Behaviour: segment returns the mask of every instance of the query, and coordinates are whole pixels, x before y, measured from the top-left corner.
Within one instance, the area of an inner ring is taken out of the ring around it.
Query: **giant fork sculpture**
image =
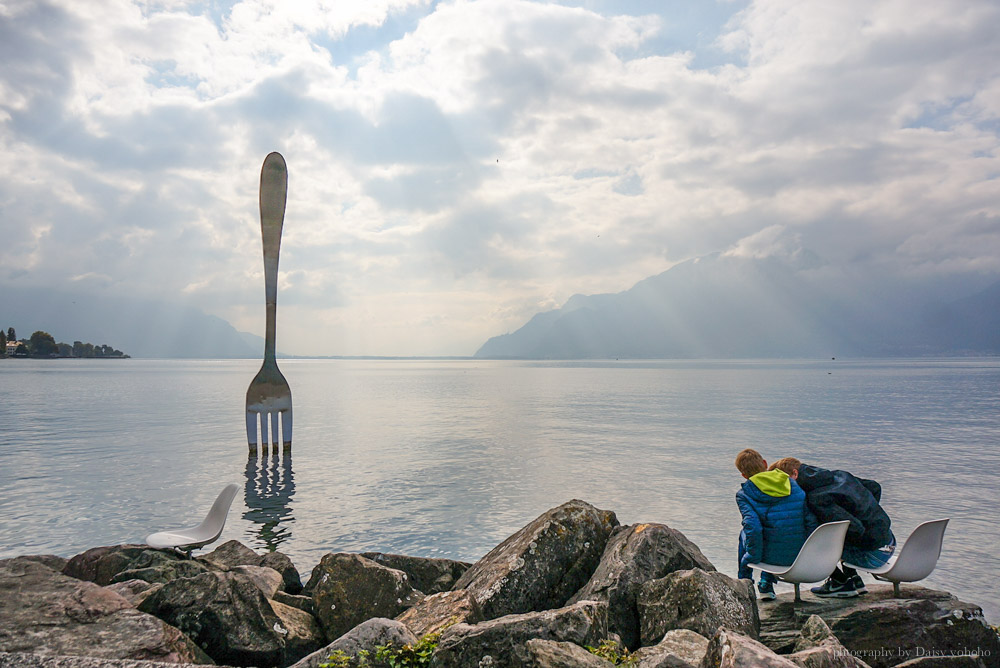
[[[289,385],[278,368],[275,355],[277,273],[287,188],[287,167],[280,153],[273,152],[265,158],[261,171],[259,200],[264,264],[266,304],[266,324],[264,357],[262,366],[248,388],[246,396],[246,415],[247,435],[250,452],[256,454],[257,446],[258,421],[260,428],[261,444],[266,449],[269,435],[272,449],[276,450],[279,439],[279,414],[281,426],[280,441],[285,451],[290,451],[292,436],[292,400]]]

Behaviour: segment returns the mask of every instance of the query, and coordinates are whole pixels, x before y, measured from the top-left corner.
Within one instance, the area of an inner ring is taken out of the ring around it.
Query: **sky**
[[[837,0],[660,0],[537,2],[525,0],[262,0],[190,2],[183,0],[0,0],[0,284],[190,303],[242,330],[263,335],[263,268],[257,203],[260,165],[271,150],[283,153],[289,173],[278,290],[278,350],[299,355],[471,355],[488,337],[515,330],[535,313],[560,306],[575,293],[617,292],[693,257],[719,252],[760,257],[808,248],[833,266],[905,276],[1000,276],[1000,5],[992,0]]]

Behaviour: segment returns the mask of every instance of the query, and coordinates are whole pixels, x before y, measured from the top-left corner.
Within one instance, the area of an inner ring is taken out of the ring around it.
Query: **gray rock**
[[[525,643],[531,666],[535,668],[610,668],[614,666],[612,662],[594,655],[587,650],[573,643],[536,639],[532,639]]]
[[[283,583],[282,575],[275,570],[267,567],[260,566],[240,565],[232,568],[229,572],[238,573],[245,575],[255,584],[268,599],[272,599],[280,589]]]
[[[635,654],[638,659],[638,668],[686,668],[699,666],[707,651],[709,640],[700,634],[686,629],[675,629],[667,632],[661,641],[655,645],[639,649]]]
[[[804,603],[794,604],[791,593],[779,595],[777,600],[761,608],[761,641],[779,653],[794,653],[801,636],[800,631],[804,615],[813,614],[820,616],[836,637],[854,656],[877,668],[893,666],[914,658],[923,658],[932,653],[962,652],[967,648],[976,648],[996,661],[1000,654],[1000,638],[985,622],[981,608],[960,601],[946,592],[936,591],[913,585],[903,585],[901,599],[892,598],[892,585],[870,585],[868,595],[845,599],[819,599],[806,595]]]
[[[281,574],[283,583],[281,589],[289,594],[299,594],[302,590],[300,575],[287,555],[279,552],[270,552],[260,555],[236,540],[231,540],[224,543],[208,554],[198,557],[197,561],[207,564],[214,569],[226,571],[242,566],[258,566],[271,568]]]
[[[812,614],[808,617],[800,630],[799,635],[794,648],[796,652],[818,647],[831,643],[835,643],[839,645],[839,641],[825,622],[819,615]]]
[[[170,663],[159,661],[153,661],[126,659],[112,659],[76,656],[57,656],[42,654],[0,652],[0,668],[188,668],[199,664],[181,663]]]
[[[711,638],[721,626],[757,639],[760,626],[755,592],[750,580],[736,580],[718,572],[706,572],[700,569],[673,572],[663,578],[647,582],[641,587],[637,602],[640,617],[641,639],[643,646],[657,644],[669,630],[685,628]]]
[[[407,572],[412,587],[428,595],[451,590],[459,579],[472,564],[446,559],[427,558],[372,552],[366,552],[361,555],[387,567]]]
[[[312,653],[294,664],[291,668],[316,668],[327,660],[332,653],[339,651],[350,657],[355,657],[362,649],[374,655],[376,647],[388,645],[399,648],[408,644],[415,644],[418,640],[403,624],[397,621],[383,618],[373,618],[363,622],[325,647]]]
[[[313,615],[315,615],[314,605],[311,597],[300,595],[293,595],[282,591],[278,591],[273,595],[273,600],[298,609]]]
[[[364,621],[373,617],[394,618],[419,601],[424,596],[409,584],[408,577],[404,572],[388,568],[357,554],[331,553],[324,556],[313,571],[306,590],[311,594],[317,616],[328,638],[337,638]]]
[[[210,571],[208,567],[194,560],[178,559],[172,559],[158,551],[149,550],[144,552],[135,559],[130,566],[135,566],[117,573],[111,580],[112,584],[137,579],[152,583],[165,583],[180,578],[194,577]]]
[[[481,612],[474,598],[465,590],[453,590],[455,591],[442,592],[428,596],[398,616],[397,620],[405,624],[418,638],[430,633],[435,633],[457,623],[475,624],[482,620]]]
[[[583,601],[573,605],[558,609],[505,616],[474,625],[460,624],[450,627],[443,632],[432,659],[432,665],[442,668],[476,666],[515,667],[535,665],[525,643],[532,639],[552,640],[584,645],[597,646],[607,635],[607,604],[603,602]]]
[[[121,596],[100,586],[61,574],[42,564],[28,559],[0,560],[0,651],[55,655],[74,655],[116,659],[154,659],[169,662],[212,663],[209,657],[177,629],[152,616],[136,610]]]
[[[283,583],[283,591],[295,595],[301,593],[303,588],[301,581],[300,574],[288,556],[280,552],[275,551],[267,553],[262,556],[258,565],[274,569],[282,575]]]
[[[227,571],[235,567],[245,565],[259,565],[261,556],[237,540],[230,540],[218,546],[209,553],[200,556],[195,559],[210,566],[214,570]]]
[[[283,665],[312,653],[326,642],[325,634],[315,617],[311,614],[294,607],[286,605],[272,599],[269,603],[272,610],[280,621],[280,625],[271,627],[282,636],[284,641],[284,657],[281,661]]]
[[[68,559],[56,555],[46,554],[44,555],[25,555],[18,557],[20,559],[33,561],[46,566],[58,572],[62,572],[68,563]]]
[[[870,668],[868,664],[853,656],[844,648],[830,645],[817,647],[787,655],[787,658],[802,668]]]
[[[788,659],[776,654],[763,644],[749,637],[727,629],[720,629],[710,641],[705,655],[699,668],[797,668],[797,664]]]
[[[69,559],[62,571],[65,575],[104,586],[112,583],[114,577],[123,571],[139,568],[144,568],[154,565],[154,561],[162,563],[168,560],[179,561],[184,557],[172,551],[162,550],[154,550],[145,545],[130,544],[91,548]],[[155,553],[160,556],[146,554],[150,552]],[[137,564],[141,556],[143,561]],[[120,581],[132,579],[127,577]]]
[[[803,626],[800,632],[800,637],[795,646],[795,653],[788,655],[788,658],[803,668],[870,668],[867,663],[853,656],[840,642],[819,615],[811,615]]]
[[[291,633],[257,585],[246,575],[230,572],[210,572],[191,578],[173,580],[143,601],[140,609],[174,625],[198,643],[216,661],[237,666],[276,666],[291,663],[319,647],[322,642],[318,637],[310,648]]]
[[[107,584],[106,588],[120,595],[124,598],[134,607],[138,607],[141,602],[159,588],[162,587],[162,584],[155,584],[147,582],[143,580],[134,579],[108,585]]]
[[[570,599],[570,603],[582,600],[603,600],[609,603],[609,629],[620,635],[627,648],[634,650],[640,646],[639,616],[636,601],[640,588],[646,581],[661,578],[674,571],[698,568],[704,571],[715,571],[714,567],[695,544],[678,531],[662,524],[638,524],[616,528],[609,539],[597,568],[588,582]]]
[[[548,511],[505,540],[465,572],[456,584],[454,589],[467,589],[476,599],[486,619],[493,619],[504,615],[544,610],[563,606],[590,578],[596,568],[612,530],[619,524],[613,512],[600,510],[582,501],[574,500]]]

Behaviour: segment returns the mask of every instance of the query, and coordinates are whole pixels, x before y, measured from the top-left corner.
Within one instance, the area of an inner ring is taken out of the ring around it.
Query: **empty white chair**
[[[799,587],[801,583],[810,583],[824,580],[833,573],[842,555],[845,537],[850,523],[846,520],[822,524],[805,541],[791,566],[783,566],[760,563],[749,564],[750,568],[757,569],[774,574],[780,580],[795,584],[795,602],[801,601]]]
[[[935,568],[941,552],[944,533],[950,517],[921,523],[912,533],[885,565],[873,569],[844,562],[848,567],[867,572],[879,579],[893,582],[894,597],[900,598],[900,582],[913,582],[921,580],[928,576]]]
[[[185,529],[175,529],[153,533],[146,537],[146,544],[155,549],[173,548],[185,551],[189,554],[194,549],[213,542],[221,535],[230,507],[239,488],[238,484],[232,483],[225,487],[216,499],[204,520],[197,526]]]

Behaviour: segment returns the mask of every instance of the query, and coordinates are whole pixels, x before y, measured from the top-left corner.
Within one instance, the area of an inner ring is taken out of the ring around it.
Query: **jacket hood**
[[[804,491],[809,492],[819,488],[829,486],[835,484],[836,480],[836,472],[805,464],[801,464],[798,470],[797,482]]]
[[[776,469],[775,470],[762,472],[755,475],[748,479],[755,487],[768,496],[775,497],[786,497],[790,495],[791,491],[791,485],[789,476],[783,471]]]

